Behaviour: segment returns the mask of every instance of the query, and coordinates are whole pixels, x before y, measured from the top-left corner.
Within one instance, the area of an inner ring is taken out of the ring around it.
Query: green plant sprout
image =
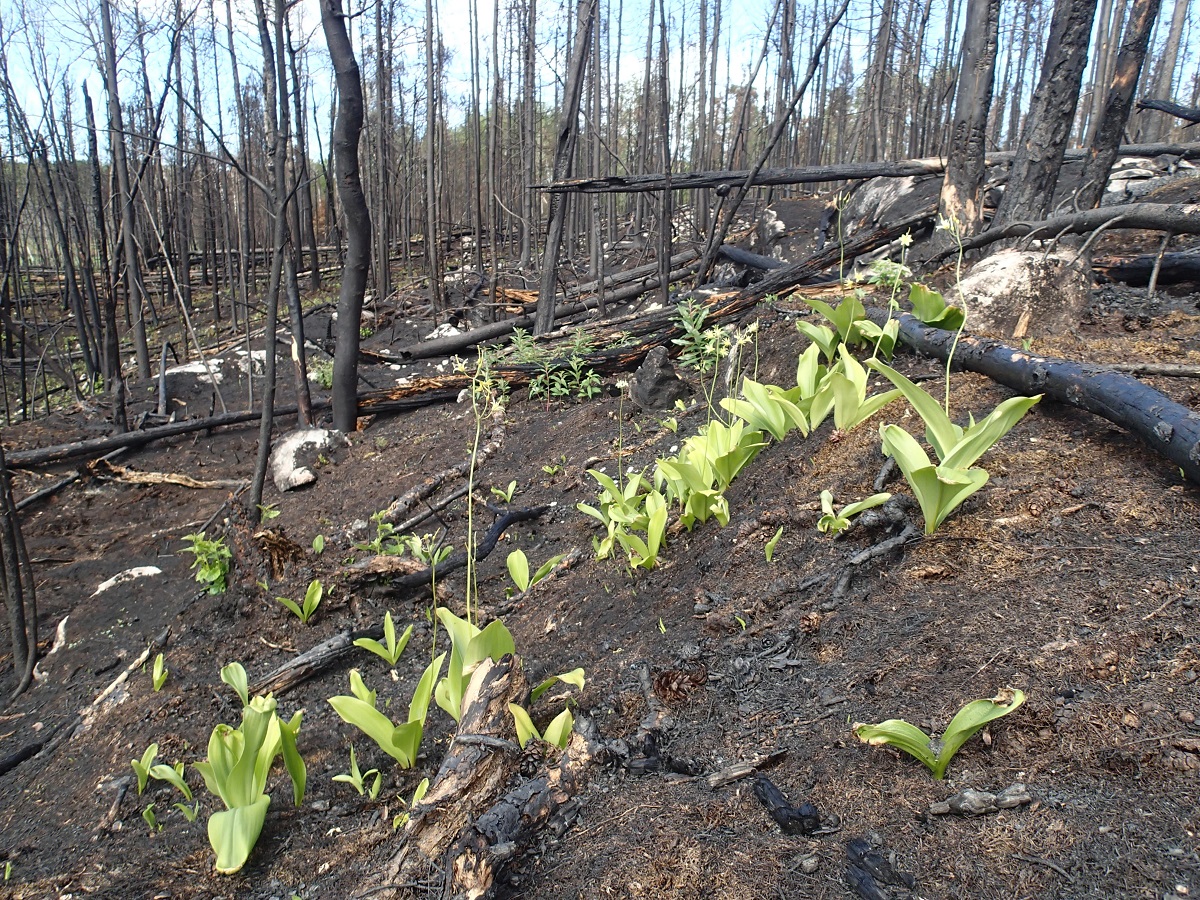
[[[184,536],[183,540],[190,543],[180,552],[193,554],[194,558],[191,569],[195,571],[195,580],[206,588],[208,594],[221,594],[227,589],[227,577],[232,557],[231,552],[222,539],[207,539],[205,531]]]
[[[397,641],[394,623],[390,611],[386,611],[383,624],[384,638],[383,644],[371,638],[359,638],[354,641],[354,645],[375,654],[385,660],[391,668],[395,667],[400,656],[408,644],[413,632],[413,627],[411,623]]]
[[[482,629],[469,620],[457,616],[443,607],[436,610],[436,615],[450,636],[451,644],[450,662],[445,677],[437,684],[434,695],[438,706],[448,713],[457,723],[461,718],[461,703],[472,674],[482,661],[489,658],[497,661],[506,654],[515,653],[515,644],[511,634],[500,619],[494,620]]]
[[[313,539],[312,544],[312,548],[315,555],[321,555],[325,548],[325,537],[321,534],[317,534]]]
[[[260,516],[260,521],[264,523],[279,517],[281,513],[274,504],[259,504],[258,508]]]
[[[152,833],[157,832],[161,832],[163,827],[157,820],[156,814],[154,812],[155,803],[149,803],[142,812],[142,817],[149,827]]]
[[[532,576],[530,576],[528,559],[523,551],[518,548],[509,554],[506,561],[506,566],[511,578],[519,591],[525,592],[544,579],[557,564],[564,558],[566,554],[559,554],[552,557],[540,566]]]
[[[298,617],[302,624],[307,625],[314,615],[323,598],[323,587],[320,581],[315,579],[309,584],[301,605],[287,597],[278,596],[275,599]]]
[[[865,510],[880,506],[891,498],[891,493],[876,493],[863,500],[848,504],[839,511],[834,509],[832,492],[823,489],[821,496],[822,515],[818,521],[817,526],[818,531],[836,536],[850,528],[852,524],[852,518]]]
[[[767,563],[771,563],[777,546],[784,532],[784,526],[779,526],[773,537],[768,540],[764,548],[765,559]]]
[[[940,740],[935,740],[916,727],[903,720],[892,719],[876,724],[856,723],[851,727],[860,740],[873,746],[888,745],[907,753],[924,764],[938,781],[944,779],[947,765],[964,743],[990,722],[1016,710],[1025,702],[1026,695],[1016,688],[1004,688],[995,698],[972,701],[961,708],[948,725]]]
[[[867,363],[895,384],[926,424],[925,436],[940,462],[934,465],[914,438],[897,425],[882,425],[880,431],[884,452],[894,457],[921,507],[927,534],[932,534],[945,518],[988,481],[988,472],[971,466],[1016,425],[1042,397],[1014,397],[1002,402],[986,417],[977,423],[971,415],[967,429],[956,425],[932,396],[904,376],[875,359]]]
[[[416,763],[432,693],[446,655],[444,652],[434,659],[422,674],[410,703],[407,722],[397,726],[375,706],[375,693],[366,689],[360,677],[355,681],[356,672],[352,672],[351,679],[352,696],[332,696],[328,701],[340,718],[356,727],[371,739],[403,768],[412,768]]]
[[[349,752],[350,756],[350,772],[333,776],[333,781],[350,784],[360,796],[365,794],[372,800],[377,799],[382,783],[382,776],[378,769],[373,768],[365,772],[361,772],[356,759],[354,748],[351,744]],[[365,783],[374,776],[373,780],[369,786]]]
[[[547,726],[544,732],[539,733],[526,709],[518,704],[510,703],[509,708],[514,720],[520,745],[523,749],[531,738],[540,740],[564,750],[569,740],[575,722],[569,707],[565,707]],[[530,696],[531,706],[555,684],[561,682],[582,690],[585,685],[585,674],[583,668],[577,668],[569,672],[550,677],[533,689]]]
[[[517,486],[517,480],[511,480],[504,489],[493,487],[489,488],[492,495],[506,503],[511,503],[513,495]]]
[[[957,330],[963,326],[966,317],[961,309],[947,304],[942,294],[915,282],[910,288],[909,299],[913,309],[913,316],[925,324],[945,330]]]
[[[398,555],[402,553],[404,548],[394,526],[386,520],[387,510],[379,510],[369,518],[375,529],[375,537],[370,541],[354,545],[354,549],[373,553],[377,555]]]
[[[423,778],[418,784],[411,798],[406,804],[401,796],[399,799],[402,806],[407,806],[407,810],[398,814],[393,819],[392,826],[394,831],[407,824],[410,818],[412,809],[423,799],[430,785],[429,778]]]
[[[157,655],[153,664],[151,675],[153,691],[157,692],[161,690],[168,678],[169,672],[164,663],[164,654],[160,652]]]

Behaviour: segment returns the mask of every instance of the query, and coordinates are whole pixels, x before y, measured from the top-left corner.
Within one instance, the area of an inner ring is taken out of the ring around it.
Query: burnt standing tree
[[[963,236],[977,234],[983,222],[983,190],[986,173],[985,156],[988,119],[992,100],[998,39],[1000,0],[970,0],[967,8],[965,28],[967,35],[959,78],[948,160],[939,203],[939,214],[955,222]]]
[[[1050,212],[1054,193],[1071,130],[1087,59],[1090,34],[1098,0],[1056,0],[1053,18],[1039,83],[1034,93],[1030,110],[1010,173],[1008,185],[995,217],[996,227],[1024,220],[1041,220]]]
[[[335,158],[338,187],[346,224],[347,247],[339,296],[333,383],[334,427],[343,432],[355,431],[357,413],[357,368],[359,349],[361,311],[371,260],[371,220],[364,194],[359,171],[358,150],[363,121],[363,95],[359,68],[347,33],[341,0],[321,0],[322,24],[335,72],[338,92],[338,109],[332,142]]]

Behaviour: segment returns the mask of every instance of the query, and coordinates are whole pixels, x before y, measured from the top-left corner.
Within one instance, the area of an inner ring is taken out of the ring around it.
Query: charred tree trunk
[[[956,223],[960,235],[969,236],[979,232],[983,219],[983,191],[986,173],[985,160],[987,126],[993,91],[998,38],[1000,0],[970,0],[967,8],[965,29],[966,39],[958,85],[954,120],[951,133],[949,155],[939,203],[939,214]]]
[[[348,243],[339,298],[333,387],[334,427],[346,434],[355,431],[357,415],[356,391],[361,312],[370,265],[371,251],[371,220],[364,196],[358,164],[358,149],[363,119],[363,95],[359,69],[348,35],[340,0],[321,0],[322,24],[336,73],[338,92],[338,112],[333,137],[338,189],[345,217]]]
[[[1114,75],[1085,165],[1077,198],[1077,206],[1083,210],[1099,206],[1105,190],[1111,168],[1119,153],[1119,145],[1131,111],[1134,95],[1160,5],[1162,0],[1134,0],[1129,23],[1118,54]]]
[[[1044,218],[1050,210],[1057,181],[1073,122],[1088,52],[1090,34],[1098,0],[1056,0],[1050,35],[1039,83],[1034,93],[1030,111],[1010,174],[1008,186],[996,214],[996,223],[1002,225],[1017,221]]]
[[[597,0],[579,0],[577,11],[577,26],[567,76],[562,115],[559,121],[553,172],[555,181],[570,177],[577,142],[578,124],[586,64],[590,55],[590,42],[597,13]],[[554,320],[555,295],[557,290],[557,270],[568,205],[564,198],[552,194],[548,231],[540,283],[538,304],[535,320],[535,334],[543,334],[550,330]]]
[[[36,591],[31,565],[21,531],[17,510],[13,499],[10,479],[3,448],[0,444],[0,509],[3,513],[0,529],[0,594],[7,611],[16,686],[12,696],[22,693],[30,684],[37,655],[38,637]]]

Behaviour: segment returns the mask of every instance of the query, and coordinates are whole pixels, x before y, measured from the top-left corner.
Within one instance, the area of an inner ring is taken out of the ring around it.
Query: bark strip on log
[[[963,334],[953,355],[955,368],[981,373],[1025,396],[1044,394],[1050,399],[1092,412],[1141,438],[1152,449],[1178,466],[1190,480],[1200,485],[1200,415],[1177,403],[1135,378],[1101,366],[1033,355],[995,341]],[[946,360],[954,342],[955,333],[927,326],[907,313],[898,315],[902,342],[923,354]],[[888,311],[872,308],[867,310],[867,316],[881,326],[888,319]]]
[[[763,168],[753,180],[752,186],[763,186],[831,182],[879,177],[903,177],[921,175],[940,175],[945,171],[946,159],[942,156],[894,162],[856,163],[803,167]],[[663,190],[691,190],[699,188],[714,188],[742,183],[751,175],[751,170],[730,170],[677,174],[673,174],[669,183],[662,174],[654,174],[566,180],[534,187],[552,193],[572,192],[595,193],[632,193]],[[1121,145],[1119,153],[1126,156],[1155,156],[1166,153],[1188,159],[1200,158],[1200,142],[1178,144],[1163,143],[1155,144]],[[1011,163],[1016,156],[1016,150],[986,154],[987,164]],[[1084,159],[1088,152],[1084,150],[1067,150],[1065,160]]]

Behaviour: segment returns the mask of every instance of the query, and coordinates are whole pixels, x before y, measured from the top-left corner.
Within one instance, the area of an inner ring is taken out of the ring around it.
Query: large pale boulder
[[[1090,270],[1078,262],[1073,251],[1049,255],[1041,251],[1003,250],[988,257],[972,267],[958,288],[947,292],[947,301],[966,307],[968,332],[1005,340],[1019,340],[1059,333],[1077,326],[1089,300],[1092,285]]]

